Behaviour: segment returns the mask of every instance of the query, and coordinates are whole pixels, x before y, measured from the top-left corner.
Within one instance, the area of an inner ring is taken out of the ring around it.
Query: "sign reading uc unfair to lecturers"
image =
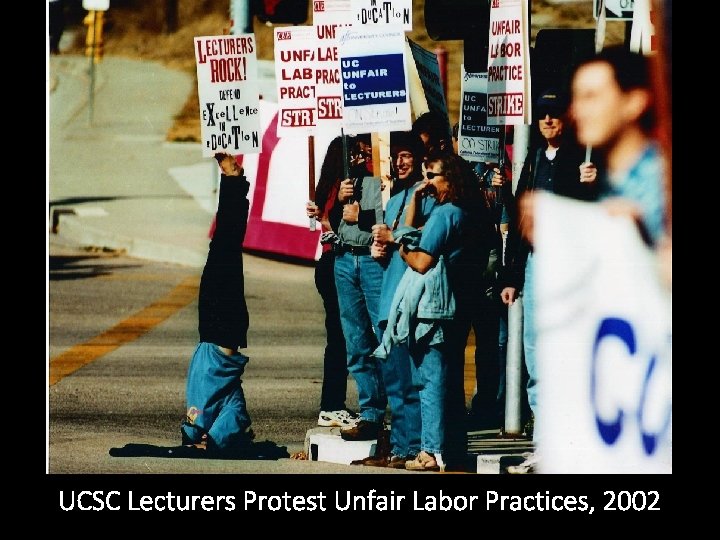
[[[529,30],[526,0],[491,0],[488,60],[488,76],[487,119],[489,125],[530,124],[531,120],[529,41]]]
[[[194,38],[198,84],[203,157],[209,157],[219,152],[235,154],[260,153],[259,88],[257,74],[256,45],[254,34],[242,34],[240,35],[206,36]]]
[[[461,65],[461,109],[459,129],[459,155],[471,161],[478,161],[499,163],[500,149],[501,127],[495,125],[491,126],[487,125],[487,73],[469,73],[465,71],[464,65]]]
[[[402,26],[372,27],[355,26],[339,29],[339,51],[343,89],[343,126],[352,133],[365,133],[379,131],[409,130],[411,126],[411,119],[409,97],[405,66],[405,36]]]

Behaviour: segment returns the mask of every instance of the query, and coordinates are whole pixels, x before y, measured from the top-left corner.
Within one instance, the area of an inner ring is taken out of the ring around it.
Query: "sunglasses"
[[[538,118],[543,120],[547,114],[552,118],[560,119],[564,112],[558,109],[548,108],[550,109],[541,109],[537,110]]]
[[[436,173],[431,171],[427,171],[425,174],[427,179],[430,180],[434,179],[436,177],[440,176],[444,176],[444,174],[442,173]]]

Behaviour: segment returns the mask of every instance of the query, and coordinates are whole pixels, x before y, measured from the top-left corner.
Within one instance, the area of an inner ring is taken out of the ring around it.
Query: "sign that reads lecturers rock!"
[[[487,125],[487,73],[467,73],[463,64],[461,70],[461,109],[459,129],[459,155],[471,161],[477,161],[499,163],[500,149],[501,127]]]
[[[219,152],[234,154],[260,153],[259,89],[257,73],[256,44],[254,34],[240,34],[242,35],[194,37],[198,85],[203,156],[209,157]]]
[[[412,0],[351,0],[352,18],[353,25],[401,25],[405,31],[412,31]]]
[[[522,124],[529,124],[531,120],[529,40],[527,4],[526,0],[491,0],[488,58],[488,105],[487,109],[488,125]]]
[[[404,57],[405,39],[404,32],[400,26],[381,28],[374,27],[352,26],[341,30],[339,50],[343,88],[343,126],[352,133],[364,133],[378,131],[410,130],[411,126],[410,107]]]

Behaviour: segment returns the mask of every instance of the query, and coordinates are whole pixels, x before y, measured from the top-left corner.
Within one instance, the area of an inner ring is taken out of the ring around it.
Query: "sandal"
[[[433,454],[428,453],[422,450],[415,459],[406,461],[405,466],[405,470],[420,471],[433,471],[438,472],[440,468]]]

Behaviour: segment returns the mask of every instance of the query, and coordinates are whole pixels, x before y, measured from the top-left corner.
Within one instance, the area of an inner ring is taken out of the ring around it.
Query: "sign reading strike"
[[[321,52],[316,45],[314,28],[309,26],[296,26],[292,27],[276,27],[274,32],[275,44],[275,60],[276,82],[278,90],[279,118],[276,134],[280,137],[290,135],[312,135],[316,122],[316,95],[314,63]]]
[[[339,51],[343,89],[343,126],[352,133],[365,133],[379,131],[404,131],[411,129],[411,116],[404,55],[405,35],[401,26],[389,26],[385,28],[353,26],[343,28],[339,37]]]
[[[655,255],[643,242],[635,224],[630,218],[611,216],[601,205],[580,202],[546,193],[538,193],[535,204],[535,283],[538,383],[538,408],[536,428],[541,473],[625,473],[642,474],[672,473],[672,294],[661,284]],[[642,506],[652,503],[633,495],[632,505]],[[622,511],[628,502],[619,499],[614,504]]]
[[[461,109],[459,129],[459,155],[471,161],[477,161],[498,163],[500,159],[500,149],[501,127],[487,125],[487,73],[466,73],[464,63],[461,67]]]
[[[412,31],[412,0],[351,0],[352,18],[352,23],[358,25],[401,25],[405,31]]]
[[[529,35],[527,5],[526,0],[492,0],[490,12],[490,26],[488,60],[488,80],[487,119],[489,125],[524,124],[531,123]]]
[[[408,41],[414,62],[418,73],[429,110],[434,111],[447,118],[448,114],[443,85],[441,80],[439,67],[437,56],[411,40],[409,38]]]
[[[194,37],[198,85],[203,156],[209,157],[219,152],[235,154],[254,153],[260,152],[260,122],[258,113],[259,95],[257,74],[256,45],[254,34]]]

